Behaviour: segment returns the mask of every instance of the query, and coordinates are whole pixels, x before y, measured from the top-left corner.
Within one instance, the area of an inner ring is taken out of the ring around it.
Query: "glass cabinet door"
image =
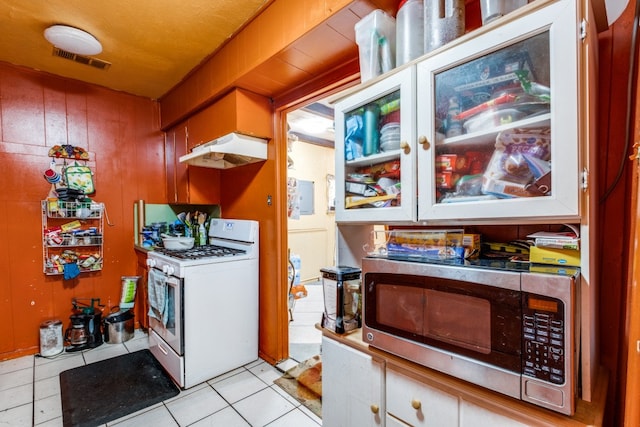
[[[579,216],[580,175],[578,112],[579,101],[578,36],[575,2],[567,0],[558,2],[496,28],[438,55],[425,59],[417,67],[417,135],[428,141],[429,150],[418,150],[418,186],[419,194],[418,219],[465,219],[544,217],[574,219]]]
[[[411,67],[396,73],[367,87],[337,103],[335,108],[336,148],[336,221],[414,221],[417,215],[415,189],[415,68]]]

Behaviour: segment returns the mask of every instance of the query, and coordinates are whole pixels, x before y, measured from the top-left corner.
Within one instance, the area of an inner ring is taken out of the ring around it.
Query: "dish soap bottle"
[[[198,243],[201,247],[207,244],[207,233],[203,222],[201,222],[199,226],[198,233]]]

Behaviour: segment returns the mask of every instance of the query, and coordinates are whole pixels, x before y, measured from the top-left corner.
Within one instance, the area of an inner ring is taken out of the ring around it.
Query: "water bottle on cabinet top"
[[[424,51],[424,4],[423,0],[401,0],[396,17],[396,66],[399,66],[423,55]]]

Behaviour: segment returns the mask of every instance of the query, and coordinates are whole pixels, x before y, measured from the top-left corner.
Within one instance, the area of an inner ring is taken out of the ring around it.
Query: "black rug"
[[[60,383],[64,426],[97,426],[140,410],[175,396],[179,393],[179,389],[165,372],[160,364],[147,349],[135,352],[112,358],[69,370],[60,373]]]

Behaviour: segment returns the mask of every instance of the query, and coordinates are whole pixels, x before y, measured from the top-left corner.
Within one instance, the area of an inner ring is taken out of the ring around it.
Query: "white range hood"
[[[231,133],[193,148],[191,153],[184,155],[179,158],[180,163],[184,163],[195,166],[212,168],[225,169],[262,161],[267,160],[267,140],[238,133]]]

